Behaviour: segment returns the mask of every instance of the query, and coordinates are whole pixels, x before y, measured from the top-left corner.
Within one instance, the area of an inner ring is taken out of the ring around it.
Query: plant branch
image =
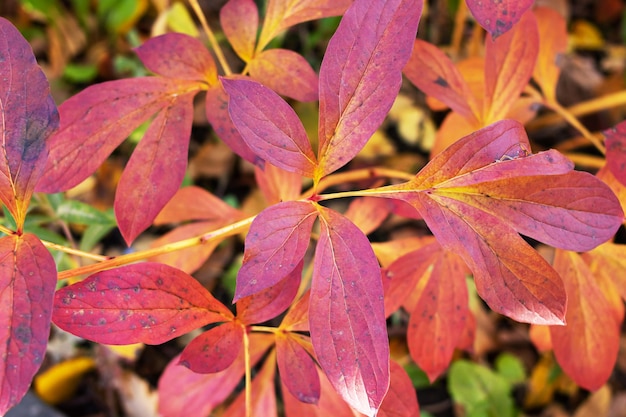
[[[322,190],[332,186],[349,182],[381,177],[394,178],[408,181],[414,178],[415,174],[410,174],[405,172],[386,168],[376,167],[371,168],[367,168],[333,174],[323,178],[319,182],[317,186],[309,189],[302,194],[302,198],[307,198],[313,195],[316,190]]]
[[[60,272],[58,275],[59,280],[70,278],[85,274],[90,274],[101,271],[144,260],[148,258],[192,247],[210,242],[219,241],[231,236],[239,233],[247,228],[256,216],[252,216],[245,219],[213,231],[197,236],[161,246],[116,257],[107,259],[97,264],[88,265]]]
[[[251,409],[252,405],[251,398],[251,367],[250,363],[249,338],[248,334],[247,329],[244,328],[243,341],[244,355],[245,377],[245,417],[251,417]]]
[[[191,6],[199,20],[207,36],[215,54],[226,76],[232,74],[232,71],[226,60],[221,48],[213,32],[210,28],[206,19],[201,9],[197,0],[188,0]]]
[[[575,128],[588,140],[603,154],[605,154],[606,150],[602,142],[596,137],[584,126],[580,122],[576,117],[565,108],[555,101],[547,101],[543,101],[545,106],[553,110],[566,120],[569,124]]]
[[[626,91],[621,91],[616,93],[606,95],[586,101],[577,104],[567,108],[567,111],[573,116],[578,117],[615,107],[626,105]],[[538,118],[528,123],[528,129],[538,129],[556,124],[557,123],[562,120],[562,115],[558,114],[549,114]]]

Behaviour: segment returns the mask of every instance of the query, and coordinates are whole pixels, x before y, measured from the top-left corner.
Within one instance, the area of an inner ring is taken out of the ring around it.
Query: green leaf
[[[526,371],[522,362],[518,357],[508,353],[502,353],[496,358],[495,365],[498,374],[507,380],[511,385],[522,383],[527,379]]]
[[[86,228],[81,239],[79,247],[80,250],[87,252],[91,251],[97,243],[109,233],[115,226],[114,224],[103,225],[101,224],[93,224]]]
[[[486,367],[464,360],[459,360],[452,364],[449,372],[448,389],[455,403],[461,405],[465,410],[465,417],[514,417],[516,413],[511,395],[511,386],[507,380]]]
[[[101,211],[83,202],[66,200],[57,207],[57,214],[59,218],[69,223],[88,225],[98,224],[101,225],[115,225],[115,218],[110,214]]]

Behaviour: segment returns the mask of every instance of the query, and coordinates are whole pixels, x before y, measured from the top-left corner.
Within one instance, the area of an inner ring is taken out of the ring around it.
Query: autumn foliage
[[[553,349],[560,366],[578,385],[594,391],[606,382],[616,361],[626,291],[624,249],[611,241],[623,221],[626,128],[622,124],[605,133],[607,166],[596,175],[576,170],[573,163],[556,149],[533,152],[523,124],[534,116],[531,104],[562,111],[556,99],[557,54],[564,52],[565,26],[558,12],[521,2],[466,2],[476,19],[487,31],[484,57],[468,66],[457,66],[441,49],[416,37],[423,4],[421,0],[290,1],[269,0],[262,25],[253,0],[229,0],[219,13],[220,25],[230,47],[246,66],[236,75],[198,39],[175,32],[152,38],[134,50],[152,76],[110,81],[88,87],[56,107],[29,45],[8,21],[0,18],[0,112],[3,157],[0,161],[0,199],[16,224],[0,241],[0,310],[0,415],[21,400],[43,360],[51,323],[77,336],[102,344],[161,343],[203,328],[161,376],[159,409],[162,416],[205,415],[231,397],[223,416],[276,415],[281,408],[287,416],[418,415],[419,407],[410,378],[390,354],[386,320],[402,307],[410,316],[406,338],[411,357],[433,382],[447,370],[456,349],[472,351],[476,323],[469,301],[467,278],[471,274],[477,293],[491,310],[532,326],[539,347]],[[23,229],[32,194],[68,191],[89,177],[135,129],[146,122],[150,124],[123,171],[113,206],[118,227],[128,246],[152,224],[183,224],[161,238],[153,248],[59,273],[45,243]],[[450,108],[428,163],[416,172],[354,170],[356,180],[384,179],[370,188],[354,189],[344,178],[349,165],[384,121],[400,90],[404,75],[437,106]],[[269,202],[266,208],[251,217],[197,186],[180,188],[186,171],[195,97],[203,93],[206,116],[216,133],[235,153],[255,167],[258,184]],[[245,248],[231,307],[219,301],[191,275],[227,237],[245,233]],[[301,22],[336,15],[344,16],[327,46],[318,74],[297,52],[268,46],[279,33]],[[399,242],[372,245],[367,237],[389,214],[423,220],[431,233],[400,249]],[[312,138],[285,96],[295,101],[319,101],[318,137]],[[548,261],[529,243],[531,239],[556,249]],[[350,209],[340,213],[330,201],[350,197]],[[243,377],[247,388],[231,398]],[[281,316],[277,328],[262,324]],[[395,254],[384,256],[384,244]]]

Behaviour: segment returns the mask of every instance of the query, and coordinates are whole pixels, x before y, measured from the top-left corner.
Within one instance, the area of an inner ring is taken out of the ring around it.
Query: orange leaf
[[[220,9],[220,22],[223,30],[226,37],[237,54],[243,61],[248,62],[254,57],[257,32],[259,21],[258,10],[256,5],[253,0],[230,0]]]
[[[260,35],[257,50],[262,50],[275,37],[282,31],[296,24],[310,20],[318,19],[343,14],[353,0],[270,0],[268,3],[262,31]]]
[[[556,87],[561,71],[560,62],[567,49],[567,37],[566,22],[563,16],[555,10],[547,7],[538,7],[533,10],[537,21],[539,33],[539,51],[536,64],[533,73],[533,79],[538,83],[542,90],[544,96],[548,102],[552,102],[556,100]]]
[[[550,331],[556,359],[567,374],[580,386],[590,390],[597,390],[607,381],[615,364],[619,348],[620,325],[612,311],[611,307],[588,267],[577,253],[557,249],[553,266],[563,278],[568,297],[568,306],[565,318],[567,326],[551,327]]]
[[[528,83],[534,68],[539,46],[539,37],[536,20],[531,11],[525,13],[512,30],[494,40],[489,35],[486,40],[485,73],[485,97],[483,119],[484,126],[490,124],[505,117]]]
[[[467,327],[467,320],[469,315],[467,287],[465,280],[467,268],[462,259],[450,252],[444,250],[437,244],[438,250],[424,263],[428,266],[418,277],[417,286],[414,290],[416,302],[410,311],[409,328],[407,334],[407,342],[411,356],[420,367],[428,376],[432,382],[448,367],[455,349],[459,344],[464,334],[463,330]],[[412,253],[400,258],[397,263],[406,258],[413,258]],[[424,343],[423,337],[428,334],[429,343]],[[394,271],[393,264],[389,270]]]
[[[252,78],[260,82],[280,94],[303,102],[314,101],[318,101],[318,79],[317,75],[311,66],[304,57],[297,53],[286,49],[271,49],[262,52],[256,56],[249,62],[248,67],[249,73]]]

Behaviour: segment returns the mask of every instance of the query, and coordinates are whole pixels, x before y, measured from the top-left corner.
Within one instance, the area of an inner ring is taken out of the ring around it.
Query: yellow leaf
[[[37,376],[34,381],[34,385],[35,391],[41,399],[47,403],[52,405],[60,403],[70,399],[78,387],[84,374],[95,368],[95,363],[93,359],[88,357],[78,357],[57,364],[53,366],[46,371]]]

